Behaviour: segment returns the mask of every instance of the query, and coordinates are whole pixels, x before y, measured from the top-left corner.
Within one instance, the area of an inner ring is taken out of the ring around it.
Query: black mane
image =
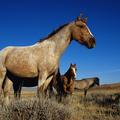
[[[64,27],[68,25],[68,24],[68,23],[61,26],[60,27],[49,34],[48,35],[48,36],[39,40],[38,42],[40,42],[51,37],[52,36],[62,29]]]

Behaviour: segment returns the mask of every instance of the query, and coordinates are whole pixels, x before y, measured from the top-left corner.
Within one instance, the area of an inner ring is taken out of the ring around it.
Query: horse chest
[[[56,55],[55,57],[55,55],[48,52],[48,54],[47,55],[42,57],[41,55],[42,62],[41,60],[38,60],[39,67],[40,71],[44,69],[49,72],[51,72],[55,70],[57,68],[59,60],[58,59]]]

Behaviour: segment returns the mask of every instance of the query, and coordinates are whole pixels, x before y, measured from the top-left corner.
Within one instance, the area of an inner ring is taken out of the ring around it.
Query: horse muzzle
[[[96,45],[96,41],[94,37],[92,37],[89,39],[88,46],[89,50],[90,49],[95,47]]]
[[[71,78],[74,80],[76,80],[76,76],[75,76]]]

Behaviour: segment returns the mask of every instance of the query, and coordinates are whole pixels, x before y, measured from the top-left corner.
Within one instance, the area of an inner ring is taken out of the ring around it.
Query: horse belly
[[[85,88],[86,87],[86,83],[82,81],[78,82],[75,84],[75,86],[76,88],[81,90]]]
[[[36,68],[34,70],[32,66],[22,66],[24,67],[16,65],[15,66],[7,65],[7,69],[12,73],[20,77],[34,77],[38,76],[38,72]]]

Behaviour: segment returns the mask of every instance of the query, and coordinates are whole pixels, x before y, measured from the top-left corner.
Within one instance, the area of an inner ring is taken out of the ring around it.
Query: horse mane
[[[46,35],[46,37],[39,40],[38,42],[42,42],[44,40],[49,38],[54,35],[58,32],[63,28],[69,24],[67,23],[65,24],[64,24],[55,30],[53,30],[50,34],[49,33],[47,37]]]
[[[69,79],[71,76],[69,72],[70,72],[70,67],[64,75],[65,76]]]
[[[68,75],[69,73],[69,68],[65,73],[64,75]]]

